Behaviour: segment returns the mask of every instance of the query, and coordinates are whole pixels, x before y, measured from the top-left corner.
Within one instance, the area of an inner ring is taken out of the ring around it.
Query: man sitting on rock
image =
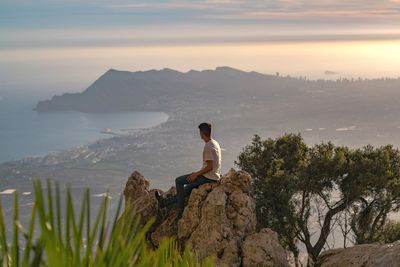
[[[183,212],[185,197],[189,195],[194,188],[206,183],[217,182],[221,176],[221,152],[219,143],[211,137],[211,124],[203,122],[198,126],[201,138],[205,143],[203,151],[203,165],[201,170],[180,176],[175,179],[176,189],[176,195],[164,198],[160,195],[158,191],[155,191],[155,195],[158,201],[160,209],[172,204],[177,203],[177,220],[181,217]]]

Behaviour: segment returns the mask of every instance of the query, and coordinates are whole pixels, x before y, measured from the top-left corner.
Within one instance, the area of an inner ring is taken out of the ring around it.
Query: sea
[[[31,97],[9,94],[0,94],[0,163],[21,159],[25,157],[36,156],[43,156],[51,152],[55,152],[81,145],[87,144],[103,138],[108,138],[112,136],[108,133],[118,132],[128,129],[140,129],[152,127],[160,124],[168,119],[168,114],[161,112],[124,112],[102,113],[84,113],[75,111],[41,112],[37,112],[33,110],[39,98],[30,96]]]

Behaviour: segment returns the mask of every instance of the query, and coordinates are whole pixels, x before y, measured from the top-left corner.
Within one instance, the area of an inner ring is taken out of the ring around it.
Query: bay
[[[49,153],[58,151],[80,145],[83,145],[104,138],[108,138],[112,136],[103,132],[122,132],[126,129],[139,129],[152,127],[164,122],[168,119],[168,114],[161,112],[125,112],[103,113],[85,113],[73,111],[65,111],[46,113],[37,112],[32,110],[36,102],[28,99],[3,96],[0,100],[0,163],[19,159],[30,156],[43,156]]]

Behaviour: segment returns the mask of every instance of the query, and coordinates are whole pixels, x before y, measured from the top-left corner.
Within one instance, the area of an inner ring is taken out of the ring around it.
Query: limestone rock
[[[157,217],[157,200],[154,194],[154,190],[149,190],[149,183],[138,171],[134,171],[128,179],[124,190],[125,204],[126,207],[135,206],[137,213],[141,215],[142,223],[143,224],[153,217]]]
[[[320,255],[318,260],[319,266],[324,267],[345,267],[349,266],[356,267],[372,267],[379,266],[392,267],[396,267],[400,266],[400,240],[390,244],[386,244],[382,245],[377,243],[373,244],[369,244],[357,245],[349,248],[341,249],[335,249],[324,252]]]
[[[279,245],[277,233],[269,229],[263,228],[259,233],[255,233],[247,237],[246,238],[243,245],[243,266],[254,266],[277,267],[283,267],[290,266],[287,261],[285,252],[283,248]]]
[[[200,258],[213,257],[217,265],[238,266],[288,266],[285,253],[278,241],[277,234],[270,229],[263,229],[260,233],[256,232],[255,200],[249,195],[251,184],[251,178],[248,173],[232,169],[222,177],[219,182],[205,184],[193,190],[187,201],[182,217],[177,223],[174,222],[176,207],[172,206],[158,211],[157,202],[153,190],[149,190],[149,182],[136,170],[128,179],[124,193],[126,201],[126,207],[136,206],[138,212],[142,217],[144,223],[152,217],[156,218],[156,222],[148,234],[148,240],[152,246],[157,247],[161,240],[166,237],[173,237],[177,239],[181,248],[189,246],[198,254]],[[173,187],[166,192],[159,191],[165,196],[176,193]]]

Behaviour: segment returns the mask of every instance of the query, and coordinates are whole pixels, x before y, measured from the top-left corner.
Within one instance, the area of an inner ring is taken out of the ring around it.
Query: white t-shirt
[[[207,178],[215,180],[219,180],[221,176],[221,151],[219,143],[215,140],[211,138],[208,142],[205,143],[203,151],[203,164],[202,168],[205,168],[207,165],[206,160],[213,160],[213,168],[212,170],[202,175],[206,177]]]

